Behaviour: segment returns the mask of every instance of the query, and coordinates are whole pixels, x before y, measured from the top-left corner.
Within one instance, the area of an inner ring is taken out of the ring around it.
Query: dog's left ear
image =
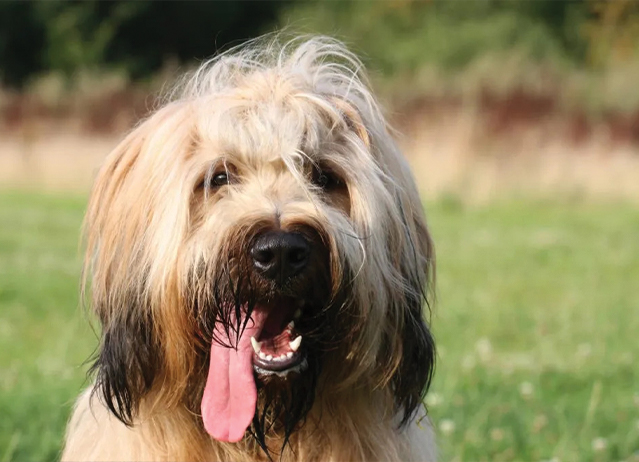
[[[435,342],[425,319],[426,313],[430,314],[432,285],[434,278],[434,249],[421,210],[401,210],[409,250],[408,259],[400,263],[406,286],[403,298],[403,307],[398,307],[403,315],[403,321],[398,329],[399,337],[398,341],[401,353],[398,366],[390,380],[397,406],[403,413],[401,425],[408,424],[421,404],[430,385],[435,365]]]
[[[375,131],[369,132],[363,118],[367,112],[361,107],[357,110],[357,104],[336,97],[331,101],[339,111],[342,119],[348,129],[360,138],[384,171],[397,181],[389,187],[394,190],[395,207],[399,214],[396,228],[389,237],[389,260],[394,262],[395,268],[402,282],[400,290],[397,286],[393,291],[389,316],[378,357],[383,375],[382,382],[391,386],[397,408],[402,414],[401,425],[408,423],[418,409],[430,385],[435,365],[435,346],[433,337],[425,320],[424,308],[430,304],[429,296],[434,278],[434,248],[426,224],[421,201],[414,179],[406,162],[390,137],[375,137]],[[386,122],[369,113],[367,120],[380,130],[386,130]]]

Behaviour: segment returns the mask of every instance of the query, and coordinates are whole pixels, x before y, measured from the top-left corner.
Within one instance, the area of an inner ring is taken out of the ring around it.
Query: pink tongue
[[[206,431],[216,440],[228,442],[237,442],[242,439],[254,416],[257,397],[257,393],[253,373],[251,336],[258,337],[263,320],[263,316],[254,311],[248,323],[239,340],[237,350],[220,345],[214,341],[212,343],[208,376],[204,391],[201,405],[202,417]],[[216,328],[216,337],[223,340],[226,336],[222,329]],[[235,345],[235,339],[231,338],[229,343]]]

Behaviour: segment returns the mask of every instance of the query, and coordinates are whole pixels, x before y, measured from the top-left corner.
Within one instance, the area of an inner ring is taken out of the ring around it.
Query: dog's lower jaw
[[[303,358],[300,362],[292,367],[285,369],[281,371],[263,369],[256,365],[254,365],[254,369],[257,374],[264,377],[271,376],[276,376],[282,378],[286,377],[290,373],[303,373],[307,369],[308,365],[306,358]]]
[[[97,395],[91,396],[92,389],[87,389],[78,399],[68,428],[61,461],[137,461],[152,460],[157,461],[186,460],[190,461],[267,460],[266,455],[250,436],[237,443],[224,443],[213,440],[206,434],[195,416],[185,408],[173,409],[160,409],[156,406],[151,414],[143,401],[133,427],[127,427],[108,411]],[[420,414],[405,428],[398,431],[396,422],[384,416],[390,398],[382,391],[368,393],[359,390],[332,396],[324,402],[320,398],[309,414],[306,424],[292,435],[288,445],[280,457],[281,439],[271,436],[266,443],[274,450],[274,460],[289,461],[364,461],[377,460],[400,461],[435,461],[435,449],[430,422]],[[361,433],[360,428],[379,428],[377,432]],[[385,420],[386,424],[382,426],[378,423]]]

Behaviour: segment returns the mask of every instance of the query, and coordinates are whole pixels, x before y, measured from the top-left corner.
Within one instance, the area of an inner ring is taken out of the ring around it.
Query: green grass
[[[639,377],[636,364],[639,353],[639,211],[635,206],[571,204],[563,205],[520,203],[465,210],[453,204],[431,208],[430,218],[438,253],[438,302],[433,325],[440,351],[440,359],[430,400],[432,417],[439,427],[439,442],[444,460],[494,461],[558,459],[562,461],[582,461],[639,460]]]
[[[639,375],[635,362],[639,360],[639,212],[635,205],[557,204],[520,201],[468,209],[450,200],[427,206],[438,253],[438,300],[432,321],[439,348],[439,361],[429,404],[438,432],[441,460],[489,461],[534,460],[588,461],[639,460]],[[0,410],[0,460],[56,460],[71,402],[85,383],[85,359],[91,354],[96,341],[78,302],[80,260],[77,243],[85,199],[0,192]]]
[[[74,395],[78,392],[84,381],[83,361],[91,354],[95,339],[79,306],[78,297],[80,258],[78,247],[79,230],[85,201],[32,195],[0,193],[0,322],[0,460],[40,461],[57,459],[64,428]]]

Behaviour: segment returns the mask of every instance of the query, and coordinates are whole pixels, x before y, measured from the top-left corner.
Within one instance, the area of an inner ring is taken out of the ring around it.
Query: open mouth
[[[253,349],[253,367],[258,374],[265,375],[277,374],[281,376],[296,371],[301,371],[305,368],[306,362],[302,343],[303,337],[294,324],[301,318],[305,304],[303,300],[290,298],[283,298],[274,303],[269,303],[268,307],[258,305],[256,309],[265,311],[266,315],[262,328],[257,336],[251,336],[251,342]]]
[[[201,407],[202,417],[206,431],[214,438],[221,441],[236,442],[242,439],[256,412],[257,396],[256,376],[261,377],[274,375],[284,377],[293,372],[301,372],[308,367],[305,352],[303,337],[296,327],[297,321],[304,322],[303,313],[306,305],[298,299],[290,297],[279,297],[275,300],[256,304],[251,312],[243,311],[241,321],[244,326],[243,331],[226,330],[221,322],[216,325],[216,338],[228,341],[212,341],[208,375],[202,396]]]

